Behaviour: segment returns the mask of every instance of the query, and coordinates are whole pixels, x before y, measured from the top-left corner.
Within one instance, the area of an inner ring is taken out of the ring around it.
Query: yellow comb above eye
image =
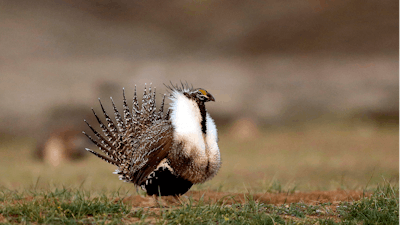
[[[203,90],[204,89],[199,89],[199,90],[202,94],[206,96],[207,95],[207,91]]]

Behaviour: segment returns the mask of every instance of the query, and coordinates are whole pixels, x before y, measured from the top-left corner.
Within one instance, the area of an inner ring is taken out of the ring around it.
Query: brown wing
[[[133,169],[133,173],[131,177],[133,177],[133,182],[137,185],[141,185],[147,178],[150,173],[155,170],[158,165],[163,159],[167,157],[171,148],[173,142],[172,127],[169,122],[164,122],[159,124],[151,126],[146,132],[146,136],[151,137],[149,140],[145,138],[140,144],[137,153],[141,155],[136,161],[135,165],[131,167]]]

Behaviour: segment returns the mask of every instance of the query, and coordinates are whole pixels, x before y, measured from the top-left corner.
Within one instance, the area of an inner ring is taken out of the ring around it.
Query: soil
[[[190,191],[186,194],[178,198],[170,196],[162,197],[158,197],[148,196],[144,197],[139,195],[126,198],[122,201],[125,203],[130,204],[134,207],[152,207],[177,206],[184,202],[191,200],[195,203],[201,201],[205,203],[222,203],[228,205],[236,203],[245,203],[250,198],[252,198],[258,202],[262,203],[278,205],[301,202],[308,204],[316,204],[329,202],[335,205],[343,201],[355,201],[360,199],[362,197],[371,195],[368,193],[364,193],[361,191],[337,190],[333,191],[320,191],[306,192],[284,193],[258,193],[254,194],[244,193],[215,192],[213,191]]]
[[[253,198],[256,201],[262,203],[278,205],[302,202],[303,203],[314,205],[328,202],[333,203],[327,207],[334,211],[335,211],[340,202],[347,201],[351,202],[356,201],[365,196],[370,196],[372,193],[363,193],[362,191],[346,190],[337,190],[333,191],[320,191],[306,192],[284,193],[257,193],[253,194],[245,193],[236,193],[207,191],[190,191],[186,194],[180,197],[175,197],[169,196],[163,197],[147,196],[143,197],[138,195],[122,199],[124,203],[132,205],[133,210],[145,207],[148,212],[155,213],[152,215],[160,215],[161,210],[170,207],[178,207],[183,203],[191,201],[193,205],[202,201],[206,204],[218,203],[222,203],[227,206],[237,203],[244,204],[249,198]],[[324,214],[319,215],[306,215],[307,218],[328,218],[333,220],[338,223],[341,219],[336,215]],[[131,223],[140,222],[139,218],[134,217],[122,221],[125,223]],[[151,216],[145,219],[146,222],[151,223],[155,223],[157,217]],[[296,221],[300,218],[288,215],[281,215],[286,219]]]

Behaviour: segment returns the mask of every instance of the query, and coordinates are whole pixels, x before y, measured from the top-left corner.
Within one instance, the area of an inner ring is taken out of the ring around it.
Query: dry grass
[[[224,178],[224,187],[244,188],[244,184],[260,190],[274,186],[274,179],[279,184],[284,186],[283,189],[290,189],[295,187],[301,190],[321,190],[343,188],[353,189],[363,187],[369,183],[380,182],[382,175],[388,178],[394,178],[397,183],[399,166],[398,161],[399,156],[398,147],[398,128],[388,129],[364,125],[351,127],[338,125],[329,125],[325,124],[299,128],[299,129],[264,130],[262,137],[255,140],[238,141],[222,134],[220,146],[223,152],[224,165],[219,176]],[[217,184],[217,179],[211,183]]]
[[[382,176],[393,182],[398,182],[399,170],[399,134],[397,128],[389,128],[369,126],[353,126],[329,125],[325,124],[293,129],[283,128],[279,129],[275,128],[262,130],[257,138],[244,140],[233,138],[227,127],[220,130],[220,147],[222,154],[223,164],[220,172],[214,179],[204,184],[195,186],[192,190],[201,190],[208,189],[221,191],[236,192],[250,191],[257,192],[271,191],[273,192],[301,190],[301,191],[347,189],[355,190],[373,186],[382,181]],[[27,138],[3,140],[0,149],[0,186],[13,189],[20,187],[25,188],[36,185],[41,186],[53,185],[80,186],[89,190],[108,190],[113,191],[118,189],[135,192],[133,185],[120,182],[117,177],[111,173],[115,168],[91,156],[84,160],[76,162],[68,162],[55,167],[47,165],[33,159],[32,155],[34,140]]]
[[[121,182],[112,173],[113,167],[91,156],[81,161],[63,163],[56,167],[36,161],[32,158],[32,152],[35,142],[29,138],[12,139],[3,137],[0,156],[0,223],[23,223],[66,224],[107,223],[111,224],[132,223],[157,224],[338,224],[371,224],[384,222],[394,224],[398,219],[398,185],[389,183],[398,183],[398,149],[399,133],[397,127],[391,128],[368,126],[346,126],[325,124],[294,128],[273,128],[257,131],[255,136],[249,135],[244,139],[236,138],[233,130],[226,128],[220,128],[220,146],[223,158],[223,166],[219,174],[211,181],[195,187],[178,201],[173,197],[155,198],[136,194],[133,185]]]

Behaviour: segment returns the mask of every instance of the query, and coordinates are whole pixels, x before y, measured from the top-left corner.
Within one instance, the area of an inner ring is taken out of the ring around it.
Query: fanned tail
[[[105,136],[109,138],[109,142],[110,141],[114,142],[112,144],[115,148],[118,135],[118,132],[115,126],[113,121],[112,120],[108,115],[105,110],[101,102],[100,97],[99,99],[99,103],[101,107],[103,113],[105,117],[108,124],[108,125],[106,128],[106,133],[104,128],[103,127],[103,131],[105,135]],[[99,124],[102,125],[102,124],[103,123]],[[94,109],[93,112],[94,114]],[[97,115],[96,117],[98,118]],[[104,124],[103,125],[104,127]]]
[[[114,160],[98,153],[90,149],[86,148],[86,150],[90,152],[103,160],[113,165],[114,165],[118,166],[118,162],[117,162]]]
[[[129,129],[131,125],[132,119],[129,109],[126,99],[125,94],[125,90],[123,87],[123,104],[124,116],[126,129]]]
[[[120,114],[116,107],[114,102],[111,96],[110,99],[111,100],[114,111],[114,113],[117,124],[119,132],[117,133],[124,133],[126,129],[126,127]]]
[[[159,161],[158,158],[166,156],[166,150],[162,147],[155,145],[151,148],[140,145],[141,141],[146,134],[146,130],[153,126],[163,124],[168,124],[169,116],[169,111],[164,113],[165,94],[163,97],[160,108],[157,112],[156,107],[156,90],[152,91],[151,84],[148,89],[145,85],[143,95],[142,103],[139,107],[136,89],[136,84],[135,86],[131,112],[127,103],[125,95],[125,91],[123,88],[123,117],[119,112],[112,98],[110,97],[114,113],[115,122],[109,117],[99,98],[99,102],[104,116],[107,122],[107,125],[104,124],[92,108],[93,113],[103,133],[97,132],[85,119],[85,122],[94,134],[95,138],[90,137],[87,133],[83,132],[99,149],[104,154],[101,154],[90,149],[85,149],[105,161],[118,167],[115,173],[120,175],[120,179],[128,182],[132,182],[139,185],[137,182],[142,182],[145,175],[149,169],[148,165],[146,164],[149,160],[154,163]],[[151,157],[157,155],[157,161]],[[158,155],[158,152],[163,152],[163,155]],[[149,143],[144,146],[152,146]],[[167,131],[163,131],[164,136]]]
[[[157,119],[159,119],[163,118],[164,109],[165,99],[166,95],[164,93],[163,97],[159,110],[157,114]]]

